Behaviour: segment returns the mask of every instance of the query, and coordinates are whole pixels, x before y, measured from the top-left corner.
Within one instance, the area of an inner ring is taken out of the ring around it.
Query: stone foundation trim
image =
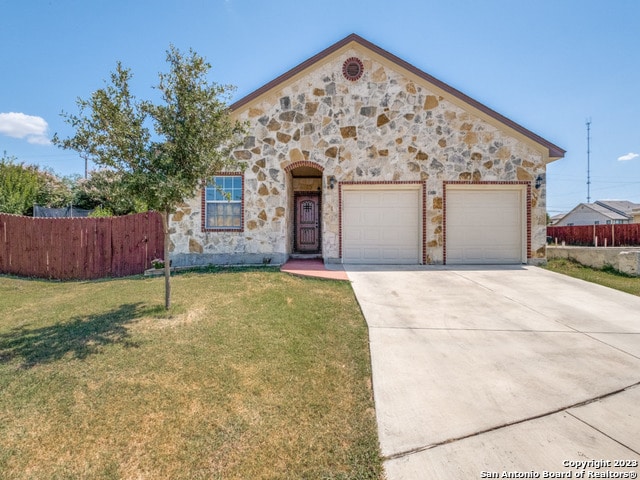
[[[472,186],[491,185],[498,186],[502,185],[513,186],[526,186],[526,252],[527,261],[530,262],[533,257],[532,253],[531,242],[532,225],[531,224],[531,208],[532,204],[531,193],[531,182],[521,181],[443,181],[443,200],[442,227],[444,243],[443,248],[443,263],[447,265],[447,247],[446,210],[447,186],[456,185],[468,185]]]
[[[285,253],[272,252],[274,253],[242,253],[218,254],[180,253],[171,255],[172,265],[176,267],[211,266],[222,266],[229,265],[240,266],[247,265],[245,266],[263,265],[282,266],[290,256]]]
[[[421,211],[422,222],[421,231],[421,264],[426,264],[427,252],[426,239],[427,235],[426,224],[427,187],[425,181],[365,181],[361,182],[355,181],[346,181],[342,182],[338,182],[338,192],[339,196],[338,205],[339,227],[338,235],[339,241],[339,258],[341,264],[343,256],[343,242],[342,238],[343,234],[343,186],[355,185],[362,186],[384,186],[419,185],[421,190],[421,202],[422,200]]]
[[[244,232],[245,202],[245,177],[243,172],[220,172],[214,176],[240,176],[242,180],[242,187],[241,216],[240,228],[208,228],[206,225],[206,181],[201,190],[201,232],[216,232],[239,233]]]

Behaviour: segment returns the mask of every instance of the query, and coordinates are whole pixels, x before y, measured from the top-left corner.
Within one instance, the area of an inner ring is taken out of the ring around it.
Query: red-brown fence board
[[[72,233],[68,228],[67,222],[64,218],[57,222],[49,222],[51,229],[51,237],[53,242],[59,241],[66,237],[65,245],[61,243],[57,249],[56,246],[52,245],[48,248],[50,261],[50,274],[54,274],[54,272],[59,272],[59,274],[55,276],[64,279],[73,278],[68,267],[66,269],[65,256],[65,252],[70,248],[75,248],[72,237]]]
[[[151,260],[163,257],[163,235],[161,217],[156,213],[151,212],[121,217],[60,219],[56,218],[37,218],[0,214],[0,272],[24,276],[61,279],[90,279],[138,274],[151,267]]]
[[[619,246],[623,247],[632,246],[640,246],[640,224],[606,224],[604,225],[574,226],[555,226],[547,227],[547,235],[553,243],[557,240],[560,245],[563,241],[566,245],[583,246],[594,246],[597,238],[597,246],[605,246],[605,241],[607,246]]]

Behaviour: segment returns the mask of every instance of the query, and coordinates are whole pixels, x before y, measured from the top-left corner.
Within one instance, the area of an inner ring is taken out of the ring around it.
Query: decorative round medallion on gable
[[[362,62],[359,58],[355,57],[350,57],[344,62],[342,70],[344,76],[347,80],[352,81],[356,81],[361,78],[364,70],[364,66]]]

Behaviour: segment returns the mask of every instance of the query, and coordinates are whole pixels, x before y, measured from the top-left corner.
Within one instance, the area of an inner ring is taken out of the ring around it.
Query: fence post
[[[616,246],[615,245],[615,224],[613,223],[611,224],[612,236],[612,247]]]

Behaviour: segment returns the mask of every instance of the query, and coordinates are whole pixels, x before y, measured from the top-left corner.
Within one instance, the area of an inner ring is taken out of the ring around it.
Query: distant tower
[[[590,118],[586,121],[587,133],[587,203],[590,203],[590,183],[591,185],[590,176],[590,130],[591,120]]]

